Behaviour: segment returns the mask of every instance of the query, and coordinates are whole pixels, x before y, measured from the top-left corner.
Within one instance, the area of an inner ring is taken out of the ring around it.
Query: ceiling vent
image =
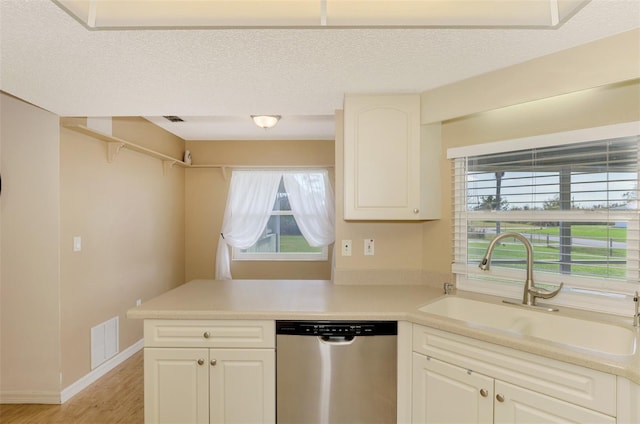
[[[164,118],[165,118],[171,122],[184,122],[184,120],[178,116],[164,116]]]

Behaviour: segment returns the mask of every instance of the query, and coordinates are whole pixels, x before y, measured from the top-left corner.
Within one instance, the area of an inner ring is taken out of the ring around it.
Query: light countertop
[[[415,323],[554,359],[625,377],[640,385],[640,353],[638,348],[640,333],[636,328],[636,351],[634,355],[611,355],[573,348],[565,345],[527,336],[515,336],[506,332],[421,312],[418,308],[443,296],[443,291],[432,286],[412,285],[335,285],[331,281],[315,280],[236,280],[230,281],[194,280],[165,293],[127,312],[128,319],[300,319],[315,320],[320,319],[397,320]],[[622,318],[564,308],[559,312],[598,320],[603,319],[631,327],[631,318]],[[490,301],[496,298],[459,291],[456,295]]]

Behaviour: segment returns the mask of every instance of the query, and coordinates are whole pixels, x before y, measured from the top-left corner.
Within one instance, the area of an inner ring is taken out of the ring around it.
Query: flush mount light
[[[268,129],[272,128],[277,124],[281,117],[280,115],[250,115],[256,125],[264,129]]]

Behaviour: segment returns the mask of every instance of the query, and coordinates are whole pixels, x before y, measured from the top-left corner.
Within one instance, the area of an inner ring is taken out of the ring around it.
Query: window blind
[[[506,239],[494,250],[490,272],[479,271],[478,265],[491,239],[504,232],[516,232],[525,235],[533,245],[535,279],[537,283],[555,285],[563,282],[568,290],[628,295],[639,288],[640,238],[638,199],[638,170],[640,137],[636,135],[591,141],[461,156],[452,160],[454,257],[453,271],[457,276],[459,288],[489,292],[511,292],[521,295],[526,261],[524,245],[514,239]]]

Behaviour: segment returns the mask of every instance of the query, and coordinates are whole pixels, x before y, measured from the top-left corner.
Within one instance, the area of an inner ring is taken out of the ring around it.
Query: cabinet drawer
[[[144,339],[145,347],[208,347],[231,348],[275,348],[275,321],[215,320],[144,320]]]
[[[616,416],[616,380],[615,376],[595,370],[551,359],[438,330],[414,324],[413,337],[413,350],[422,354],[532,390],[613,416]]]

